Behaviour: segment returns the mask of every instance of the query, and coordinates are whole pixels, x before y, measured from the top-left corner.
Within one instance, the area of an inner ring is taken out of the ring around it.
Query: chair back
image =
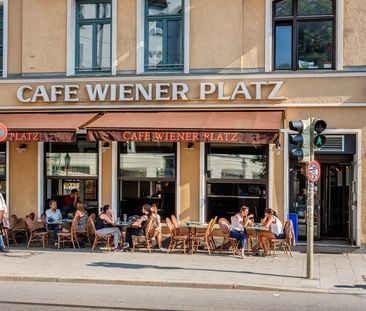
[[[145,236],[146,240],[147,240],[151,239],[154,235],[154,229],[153,225],[155,220],[154,219],[152,216],[149,220],[147,226],[146,224],[145,232]]]
[[[230,233],[231,227],[229,221],[225,218],[220,218],[218,222],[219,226],[225,235],[228,235]]]
[[[179,227],[178,221],[177,220],[175,216],[176,215],[171,215],[171,220],[175,228],[176,229],[180,228]]]
[[[209,222],[205,232],[206,237],[207,236],[209,236],[211,232],[211,229],[214,219],[211,219]]]
[[[283,229],[284,238],[288,243],[291,246],[293,242],[294,239],[292,230],[293,227],[292,220],[286,220],[284,224]]]
[[[96,235],[97,233],[97,231],[95,225],[95,217],[96,217],[94,213],[90,215],[88,219],[88,227],[91,229],[92,233],[92,234]]]
[[[80,220],[80,216],[74,216],[71,226],[70,232],[71,234],[72,235],[76,233],[76,229],[78,224]]]
[[[166,223],[168,227],[169,231],[172,237],[175,233],[175,228],[173,223],[167,216],[166,221]]]
[[[10,216],[9,221],[9,229],[12,230],[15,226],[17,222],[17,218],[18,219],[16,215],[14,215],[14,214]]]
[[[214,227],[217,221],[217,217],[216,215],[212,221],[210,231],[211,236],[213,233]]]
[[[30,232],[32,232],[32,231],[34,228],[34,223],[32,219],[31,219],[29,215],[26,215],[25,218],[25,222],[27,227]]]

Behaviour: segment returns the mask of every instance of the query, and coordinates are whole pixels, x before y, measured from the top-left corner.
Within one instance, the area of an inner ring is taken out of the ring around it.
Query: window
[[[129,216],[141,214],[141,209],[144,204],[156,204],[160,215],[163,219],[175,213],[176,163],[176,144],[172,143],[138,142],[125,142],[120,144],[119,170],[120,188],[120,201],[121,211],[120,215],[126,214]]]
[[[250,212],[254,214],[257,221],[264,216],[264,211],[266,207],[267,171],[267,160],[268,146],[262,146],[255,147],[230,144],[207,144],[206,149],[206,217],[206,222],[215,216],[227,218],[230,221],[230,217],[237,213],[239,209],[242,205],[246,205],[250,208]]]
[[[64,197],[70,193],[73,188],[79,190],[79,200],[85,203],[88,209],[94,208],[97,213],[98,201],[98,148],[96,143],[81,140],[75,143],[46,143],[45,148],[46,196],[47,202],[45,208],[48,208],[48,204],[49,200],[54,199],[58,202],[58,206],[61,210]]]
[[[110,0],[100,0],[96,1],[90,0],[79,0],[76,5],[76,53],[75,57],[76,61],[76,73],[91,72],[111,72],[111,27],[112,5]]]
[[[145,70],[158,70],[162,69],[167,70],[183,70],[184,65],[183,56],[183,48],[184,8],[183,0],[146,0],[145,5]]]
[[[6,198],[6,143],[0,143],[0,191],[4,198]]]
[[[3,34],[4,28],[4,8],[3,4],[0,3],[0,76],[2,76],[3,72],[3,55],[4,47],[3,49],[4,41],[4,32]]]
[[[324,69],[335,69],[335,0],[278,0],[273,2],[273,22],[274,44],[274,70],[301,70]]]

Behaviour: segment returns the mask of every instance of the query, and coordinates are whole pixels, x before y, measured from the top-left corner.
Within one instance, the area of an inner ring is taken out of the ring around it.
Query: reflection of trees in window
[[[290,69],[294,70],[303,69],[330,69],[334,68],[335,25],[335,0],[278,0],[273,2],[274,42],[274,69],[279,70]]]
[[[255,157],[251,159],[251,162],[258,165],[260,169],[258,170],[259,178],[262,179],[265,177],[266,173],[267,164],[266,160],[266,156],[264,155],[256,155]]]

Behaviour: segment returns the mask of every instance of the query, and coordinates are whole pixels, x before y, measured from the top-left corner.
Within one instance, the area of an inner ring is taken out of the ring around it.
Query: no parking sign
[[[8,133],[6,126],[4,124],[0,123],[0,142],[4,141],[7,137],[7,133]]]
[[[307,167],[307,175],[310,180],[310,181],[315,182],[319,180],[321,172],[320,165],[317,161],[314,160],[310,162]]]

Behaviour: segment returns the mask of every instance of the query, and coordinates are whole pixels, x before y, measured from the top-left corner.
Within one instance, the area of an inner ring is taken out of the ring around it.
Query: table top
[[[126,222],[117,222],[116,221],[115,226],[123,226],[121,227],[126,226],[132,226],[134,222],[130,221]]]
[[[72,223],[72,220],[65,219],[63,220],[55,221],[51,222],[47,222],[46,221],[47,225],[51,225],[58,224],[56,225],[68,224]]]
[[[179,226],[182,226],[180,227],[195,228],[207,228],[208,224],[208,223],[195,222],[193,221],[191,222],[187,222]]]
[[[256,230],[265,231],[269,231],[269,228],[266,227],[261,224],[256,223],[251,226],[247,226],[246,229],[247,230]]]

